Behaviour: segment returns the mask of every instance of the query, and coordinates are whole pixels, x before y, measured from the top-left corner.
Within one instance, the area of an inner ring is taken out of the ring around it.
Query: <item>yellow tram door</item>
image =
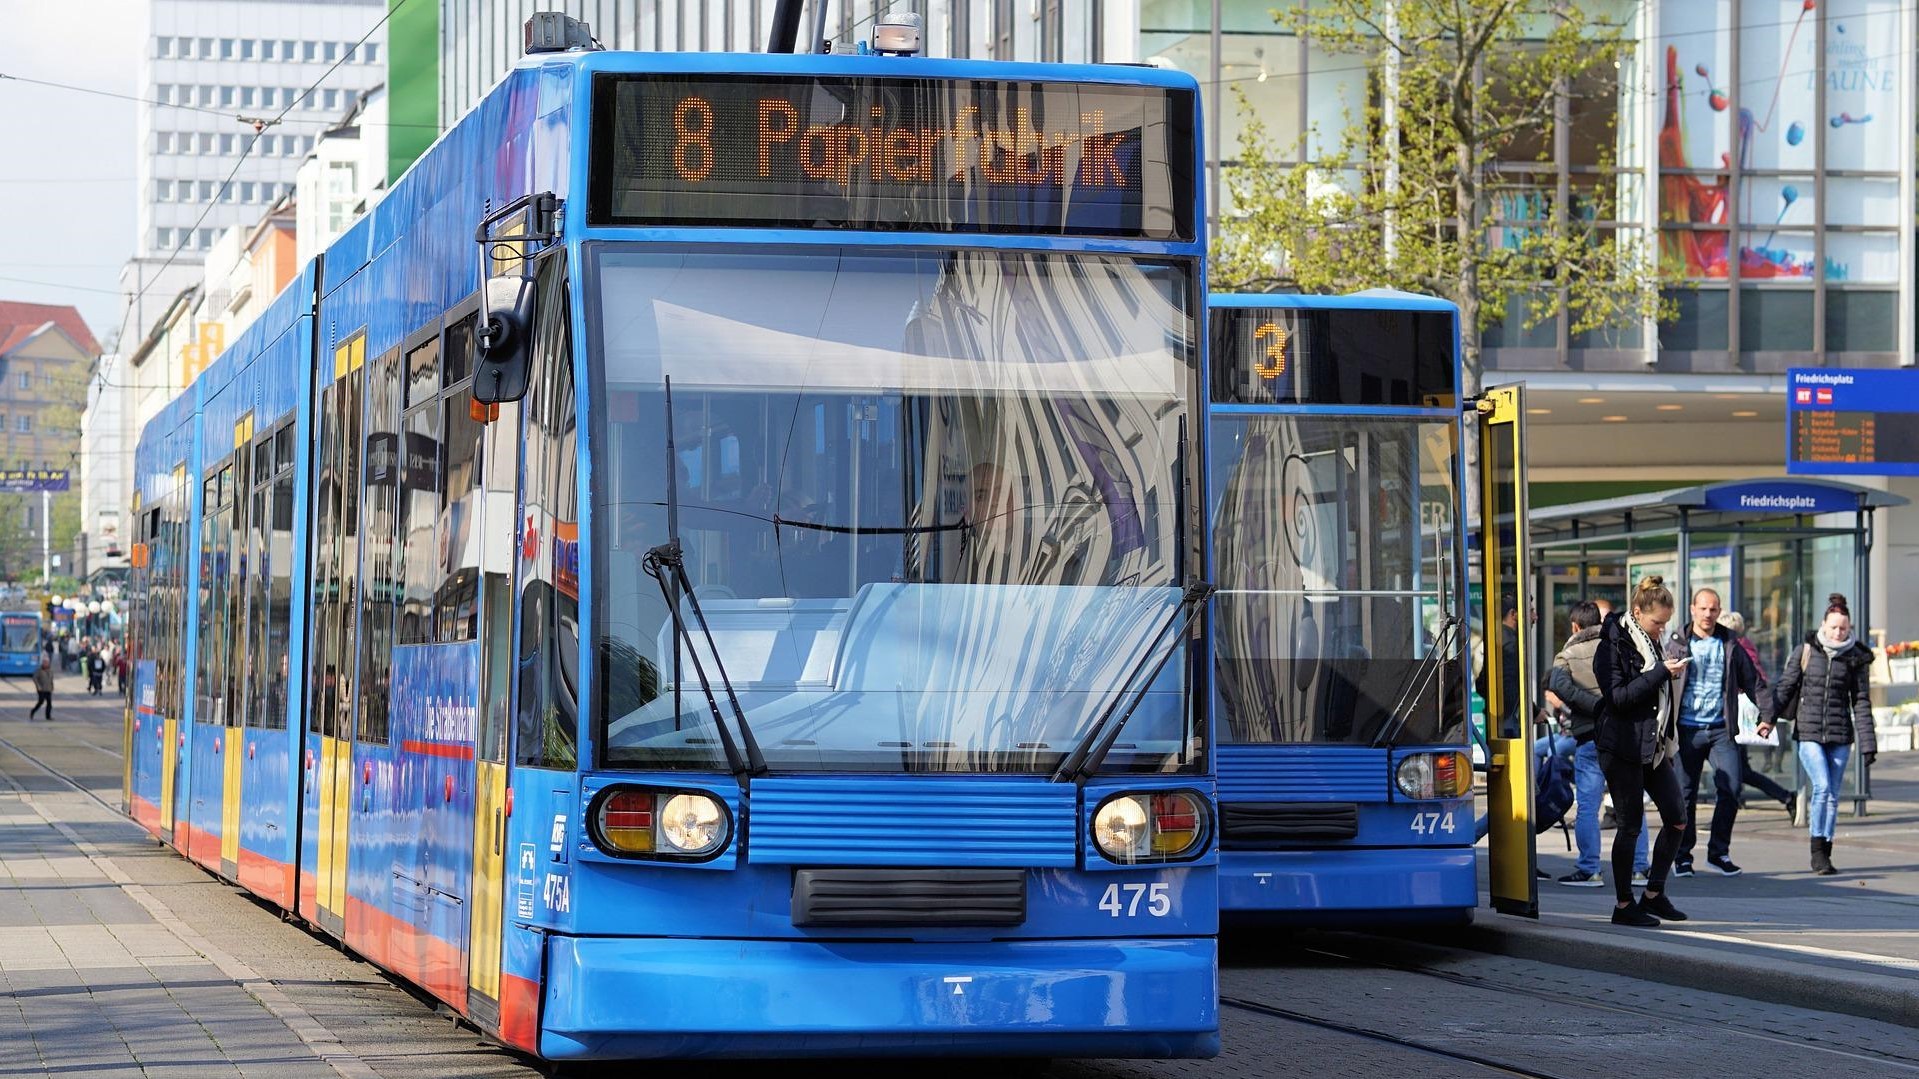
[[[481,527],[481,616],[480,693],[475,752],[476,760],[472,877],[469,890],[468,963],[468,1015],[486,1031],[498,1028],[503,931],[506,831],[510,811],[508,761],[514,658],[514,571],[517,539],[520,420],[520,404],[510,401],[496,406],[483,436]]]
[[[321,440],[331,460],[320,463],[335,478],[330,490],[323,490],[320,497],[335,499],[329,514],[332,534],[318,537],[318,542],[332,544],[331,578],[322,589],[322,602],[331,608],[320,621],[319,661],[328,667],[331,686],[316,705],[322,712],[316,897],[320,926],[343,940],[346,936],[349,815],[354,799],[354,735],[358,653],[355,615],[359,599],[360,515],[355,506],[362,479],[360,448],[366,336],[361,330],[335,348],[335,382],[323,394],[321,424],[330,425],[330,436]]]
[[[1491,907],[1502,913],[1537,918],[1536,847],[1533,819],[1532,689],[1537,683],[1529,630],[1536,613],[1529,591],[1523,385],[1489,389],[1475,402],[1479,445],[1477,575],[1483,586],[1483,600],[1477,613],[1483,650],[1482,696],[1486,699],[1488,854]]]

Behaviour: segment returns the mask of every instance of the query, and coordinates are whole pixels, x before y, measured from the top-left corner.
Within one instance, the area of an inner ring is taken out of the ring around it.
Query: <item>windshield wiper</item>
[[[1406,685],[1395,700],[1391,710],[1392,717],[1371,743],[1371,747],[1391,746],[1410,718],[1410,704],[1424,696],[1434,679],[1460,623],[1458,615],[1447,614],[1435,638],[1434,646],[1409,676]]]
[[[1098,769],[1175,649],[1161,646],[1171,629],[1171,640],[1176,644],[1184,636],[1194,617],[1214,591],[1214,586],[1202,580],[1192,579],[1186,584],[1180,603],[1174,607],[1120,685],[1119,692],[1088,728],[1086,732],[1052,777],[1052,781],[1082,784]]]
[[[734,776],[744,785],[747,777],[765,774],[768,770],[737,697],[685,567],[678,526],[677,462],[670,377],[665,378],[667,473],[667,542],[649,549],[642,559],[642,570],[658,582],[670,613],[675,636],[675,715],[679,715],[679,648],[684,644],[715,722],[720,742]],[[690,632],[683,622],[678,592],[685,598],[710,651],[725,696],[739,728],[739,743],[734,742]],[[671,588],[667,580],[669,571],[674,580]]]

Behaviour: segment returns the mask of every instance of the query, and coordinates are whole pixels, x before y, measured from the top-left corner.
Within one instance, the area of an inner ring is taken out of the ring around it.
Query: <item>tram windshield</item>
[[[712,769],[727,763],[693,659],[696,654],[731,721],[717,673],[722,666],[770,769],[964,772],[1050,772],[1111,709],[1139,701],[1106,762],[1107,769],[1175,770],[1198,762],[1183,640],[1174,630],[1182,599],[1181,475],[1196,331],[1188,263],[1032,252],[814,249],[746,252],[604,246],[591,259],[599,407],[593,410],[593,503],[598,659],[596,703],[608,766]],[[664,590],[645,570],[645,554],[668,539],[670,502],[704,626],[682,596],[679,635]]]
[[[40,648],[41,642],[40,622],[37,616],[7,616],[0,620],[0,653],[16,654],[33,652]]]
[[[1464,738],[1466,702],[1459,633],[1448,622],[1459,610],[1455,510],[1456,427],[1449,422],[1241,413],[1214,415],[1210,459],[1215,568],[1219,586],[1214,617],[1215,707],[1222,741],[1244,743],[1301,742],[1358,744],[1451,742]]]

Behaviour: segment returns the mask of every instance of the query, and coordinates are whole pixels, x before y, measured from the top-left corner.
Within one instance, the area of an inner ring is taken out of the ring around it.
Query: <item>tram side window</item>
[[[198,577],[198,611],[195,672],[196,700],[195,722],[218,723],[225,672],[223,660],[225,593],[228,583],[225,540],[226,518],[223,496],[227,467],[224,463],[212,469],[202,485],[200,559]]]
[[[268,569],[270,573],[265,655],[271,658],[275,675],[269,679],[265,692],[266,706],[262,726],[283,730],[287,725],[290,667],[293,548],[293,534],[295,513],[292,428],[290,424],[282,428],[276,442],[275,471],[271,489],[272,528],[269,540]]]
[[[543,258],[538,273],[532,371],[523,472],[527,486],[525,512],[539,533],[539,559],[523,573],[521,601],[520,684],[517,721],[516,758],[521,765],[568,769],[576,767],[578,718],[578,632],[577,433],[564,256],[557,253]]]
[[[362,741],[384,744],[388,738],[388,701],[398,577],[394,556],[401,464],[400,441],[401,382],[400,355],[396,349],[368,365],[368,389],[363,538],[367,578],[361,593],[362,650],[361,661],[361,719],[357,737]]]
[[[236,448],[233,460],[222,479],[230,479],[230,488],[223,493],[227,526],[227,547],[225,624],[221,642],[225,680],[221,689],[224,695],[222,718],[226,726],[241,726],[245,716],[247,673],[252,666],[249,662],[248,612],[249,576],[257,559],[252,555],[252,533],[248,511],[250,500],[251,456],[243,445]],[[244,422],[250,426],[252,422],[250,415]]]
[[[433,598],[440,577],[435,536],[442,451],[438,376],[440,344],[436,336],[408,353],[406,367],[406,404],[399,512],[399,535],[402,551],[401,606],[396,640],[398,644],[432,643],[436,638],[433,622]]]
[[[442,399],[445,441],[439,498],[438,547],[441,553],[440,580],[435,595],[437,638],[442,643],[477,639],[479,600],[478,546],[480,537],[477,525],[482,477],[479,470],[479,445],[482,427],[471,415],[471,383],[451,384],[456,368],[464,371],[465,363],[455,361],[452,355],[463,347],[458,342],[471,340],[473,315],[448,326],[446,364],[450,387]]]
[[[312,629],[309,639],[310,686],[307,696],[308,729],[323,736],[332,734],[333,694],[338,661],[335,632],[338,582],[335,570],[339,509],[337,446],[339,441],[337,409],[341,386],[337,383],[322,390],[315,458],[317,471],[314,534],[312,544],[314,574]]]

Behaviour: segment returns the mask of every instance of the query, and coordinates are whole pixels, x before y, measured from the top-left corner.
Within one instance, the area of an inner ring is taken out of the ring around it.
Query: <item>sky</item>
[[[136,103],[0,79],[0,198],[9,203],[0,232],[0,299],[75,305],[103,344],[115,334],[122,311],[118,285],[120,265],[132,254],[135,232]],[[0,0],[0,74],[49,80],[133,95],[145,0]]]

